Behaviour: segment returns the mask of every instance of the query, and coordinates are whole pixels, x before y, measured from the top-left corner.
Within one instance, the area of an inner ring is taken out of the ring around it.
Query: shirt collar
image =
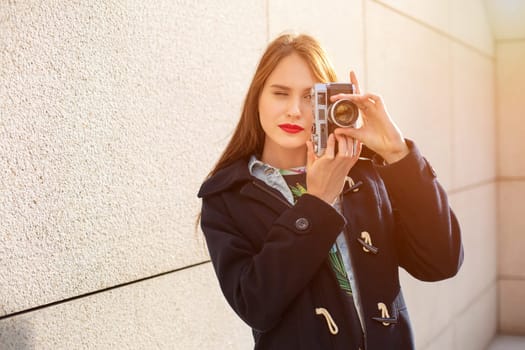
[[[256,174],[261,172],[267,175],[270,175],[279,171],[280,170],[276,168],[257,159],[255,155],[252,155],[249,161],[248,166],[249,171],[252,176]]]

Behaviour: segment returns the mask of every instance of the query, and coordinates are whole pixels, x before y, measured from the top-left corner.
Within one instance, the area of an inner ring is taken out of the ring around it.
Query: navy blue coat
[[[402,267],[416,278],[425,281],[436,281],[455,276],[463,260],[463,252],[458,222],[448,203],[446,193],[437,181],[434,171],[412,142],[407,141],[411,153],[398,162],[385,166],[378,165],[377,156],[368,152],[369,159],[360,159],[349,174],[356,184],[350,188],[347,183],[342,195],[344,218],[332,207],[316,197],[305,193],[292,207],[280,193],[249,174],[247,160],[240,160],[221,170],[204,182],[198,194],[202,199],[201,225],[222,292],[233,309],[253,330],[256,349],[348,349],[351,325],[338,283],[327,259],[329,251],[340,232],[344,231],[349,245],[356,285],[361,301],[365,333],[365,350],[414,349],[413,335],[399,280],[398,268]]]

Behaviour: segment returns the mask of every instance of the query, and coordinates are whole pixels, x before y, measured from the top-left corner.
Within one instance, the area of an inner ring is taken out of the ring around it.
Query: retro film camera
[[[359,116],[359,111],[357,107],[353,102],[346,100],[339,100],[332,103],[329,98],[340,93],[351,94],[355,93],[355,88],[353,84],[347,83],[316,83],[311,91],[314,120],[312,134],[312,141],[315,153],[319,156],[323,154],[327,146],[328,135],[332,133],[335,128],[340,127],[344,128],[355,127]],[[354,153],[356,148],[356,142],[354,142]]]

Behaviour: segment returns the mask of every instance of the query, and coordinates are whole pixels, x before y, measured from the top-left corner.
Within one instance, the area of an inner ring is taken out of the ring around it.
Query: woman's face
[[[295,53],[282,59],[270,75],[266,81],[259,99],[259,114],[260,122],[265,133],[264,153],[271,152],[299,152],[306,153],[306,141],[310,138],[313,121],[313,116],[310,98],[310,90],[314,84],[314,77],[305,60]]]

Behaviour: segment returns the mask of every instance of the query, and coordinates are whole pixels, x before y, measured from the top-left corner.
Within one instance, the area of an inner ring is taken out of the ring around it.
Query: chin
[[[302,150],[302,149],[306,150],[306,140],[303,142],[299,142],[301,143],[296,142],[292,143],[284,143],[280,145],[283,150],[290,151]]]
[[[278,152],[303,151],[302,150],[306,151],[306,142],[310,138],[302,137],[297,137],[297,135],[290,137],[266,138],[265,141],[265,147],[269,146],[273,151]]]

